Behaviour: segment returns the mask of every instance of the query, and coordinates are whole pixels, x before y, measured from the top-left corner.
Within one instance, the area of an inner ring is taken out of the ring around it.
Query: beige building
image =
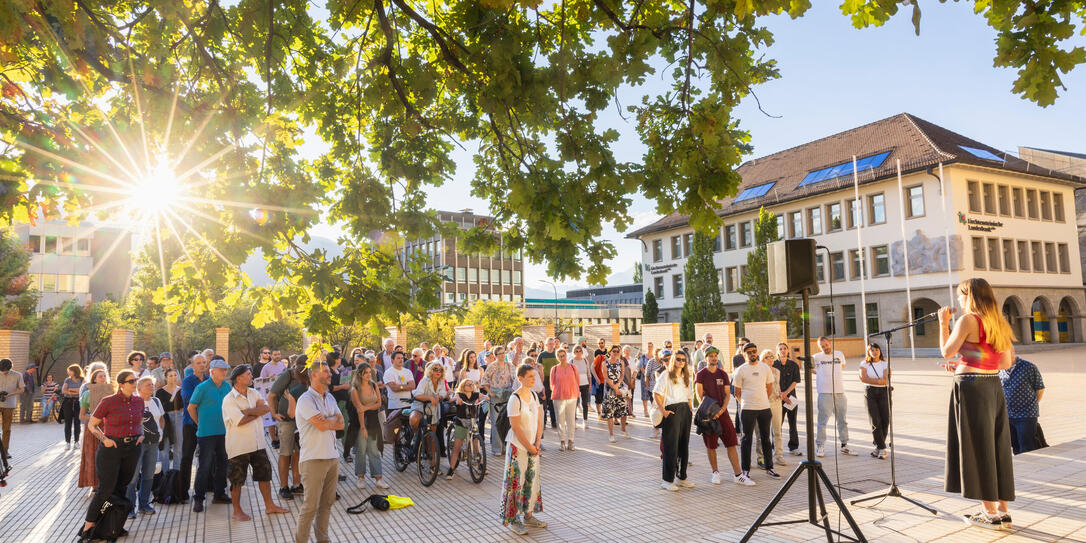
[[[1084,337],[1083,311],[1086,306],[1074,203],[1074,189],[1086,186],[1086,178],[1032,164],[908,114],[901,114],[742,164],[738,171],[743,178],[735,197],[722,200],[719,213],[724,223],[717,240],[718,281],[730,320],[737,320],[746,303],[739,291],[754,237],[753,224],[761,206],[777,215],[780,237],[814,237],[820,246],[817,265],[821,293],[811,298],[812,335],[858,336],[899,325],[954,302],[953,286],[966,277],[985,277],[993,286],[1001,306],[1023,342],[1082,342]],[[643,242],[643,280],[657,297],[662,322],[679,322],[683,300],[683,268],[690,251],[693,232],[686,217],[674,213],[628,235]],[[936,324],[894,337],[897,346],[934,346],[937,342]]]

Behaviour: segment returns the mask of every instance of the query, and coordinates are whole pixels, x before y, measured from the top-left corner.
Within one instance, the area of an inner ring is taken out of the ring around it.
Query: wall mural
[[[917,229],[915,235],[908,240],[909,264],[909,274],[916,274],[946,272],[947,258],[945,236],[931,237],[926,236],[922,230]],[[892,242],[890,250],[892,265],[892,275],[897,276],[905,276],[903,241]],[[963,242],[959,235],[951,235],[950,240],[950,251],[952,270],[959,270],[963,269],[961,254]]]

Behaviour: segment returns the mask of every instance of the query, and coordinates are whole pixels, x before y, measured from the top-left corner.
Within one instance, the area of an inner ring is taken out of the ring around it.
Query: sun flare
[[[150,215],[156,215],[165,211],[173,205],[181,194],[181,186],[168,161],[162,158],[145,176],[137,180],[132,190],[130,198],[138,212]]]

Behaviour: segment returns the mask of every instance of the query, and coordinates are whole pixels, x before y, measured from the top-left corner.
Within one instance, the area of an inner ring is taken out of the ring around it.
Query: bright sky
[[[753,133],[753,159],[902,112],[907,112],[1000,149],[1016,153],[1019,145],[1086,153],[1086,66],[1062,78],[1067,89],[1053,106],[1044,109],[1011,93],[1015,71],[992,67],[995,51],[994,34],[966,3],[925,3],[920,37],[915,36],[908,13],[902,13],[884,27],[857,31],[831,2],[818,1],[804,18],[775,17],[764,21],[777,39],[766,55],[777,60],[782,78],[755,89],[765,110],[781,118],[766,118],[749,99],[738,112],[743,126]],[[469,195],[473,166],[470,153],[461,152],[454,157],[459,167],[454,180],[427,192],[431,207],[454,210],[469,208],[482,215],[488,212],[487,203]],[[605,235],[617,246],[619,257],[612,263],[611,285],[631,282],[635,263],[640,260],[640,241],[624,239],[623,235],[610,229]],[[637,160],[643,150],[633,126],[622,120],[612,107],[607,122],[623,135],[616,151],[618,160]],[[650,202],[638,196],[630,210],[636,228],[652,222],[659,216]],[[544,265],[527,263],[525,287],[549,294]],[[331,227],[319,227],[312,233],[335,239],[340,234]],[[641,93],[634,90],[619,98],[622,104],[636,103]],[[1076,36],[1073,41],[1086,46],[1086,37]],[[585,283],[566,282],[566,289]],[[661,88],[658,78],[650,86]]]

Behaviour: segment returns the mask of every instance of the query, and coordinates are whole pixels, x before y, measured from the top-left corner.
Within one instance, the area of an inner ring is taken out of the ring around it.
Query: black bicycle
[[[412,460],[416,462],[420,482],[424,487],[432,485],[440,471],[440,455],[438,443],[438,438],[432,416],[429,412],[430,406],[424,410],[420,426],[423,430],[419,432],[412,432],[409,422],[410,409],[405,409],[400,412],[400,416],[404,418],[396,432],[396,438],[394,442],[394,452],[395,468],[400,472],[405,471]]]
[[[486,452],[481,432],[477,425],[478,405],[466,405],[466,416],[462,418],[454,416],[450,417],[450,422],[446,425],[445,436],[445,441],[450,467],[452,463],[452,456],[455,449],[454,431],[457,424],[467,429],[468,437],[461,445],[459,459],[467,461],[472,481],[477,484],[482,482],[486,474]]]

